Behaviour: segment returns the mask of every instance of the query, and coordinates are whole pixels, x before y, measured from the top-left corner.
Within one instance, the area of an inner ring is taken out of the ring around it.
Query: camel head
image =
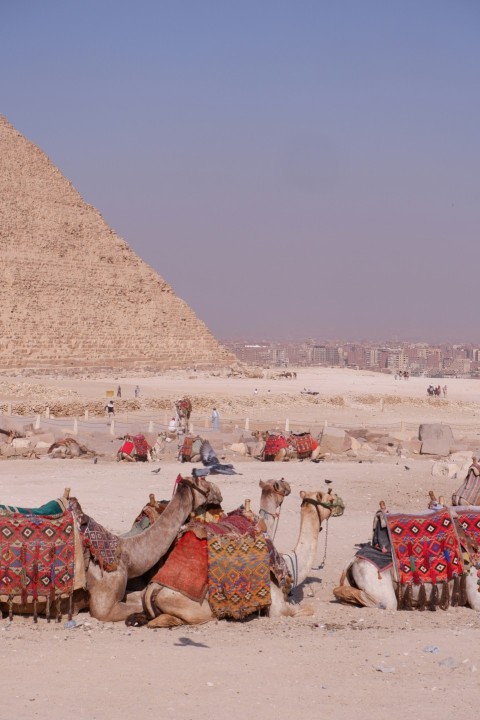
[[[326,492],[312,492],[300,491],[300,496],[302,500],[301,506],[305,511],[309,508],[317,513],[320,523],[324,520],[326,520],[331,516],[339,516],[343,514],[345,507],[343,500],[330,489]]]
[[[180,482],[188,485],[195,494],[195,502],[200,506],[208,506],[212,505],[217,506],[222,503],[223,499],[220,489],[214,482],[208,481],[203,477],[191,477],[187,478],[183,478]]]
[[[262,490],[262,495],[276,495],[276,504],[280,506],[283,502],[284,498],[288,496],[291,492],[291,488],[288,482],[282,478],[279,480],[268,480],[266,481],[260,480],[259,485]]]

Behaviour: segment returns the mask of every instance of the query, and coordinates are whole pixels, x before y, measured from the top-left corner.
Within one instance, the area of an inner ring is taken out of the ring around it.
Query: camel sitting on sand
[[[53,458],[60,458],[64,459],[66,458],[70,459],[79,457],[83,455],[89,456],[91,457],[97,454],[93,451],[89,450],[86,446],[79,444],[74,438],[68,437],[55,442],[48,448],[48,454]]]
[[[219,488],[213,483],[201,478],[178,478],[176,493],[156,521],[143,531],[130,532],[123,536],[116,536],[106,531],[97,524],[97,528],[113,541],[116,547],[116,568],[110,571],[104,570],[93,555],[86,558],[86,591],[75,591],[73,598],[73,611],[75,612],[88,607],[92,616],[99,620],[112,622],[124,620],[134,611],[141,609],[141,593],[131,593],[125,597],[128,580],[142,576],[150,570],[167,551],[177,535],[180,527],[188,518],[192,512],[196,512],[209,505],[221,504],[222,498]],[[70,498],[70,505],[81,531],[90,520],[83,512],[78,502],[74,498]],[[34,614],[33,605],[19,605],[14,607],[14,612],[20,614]],[[38,613],[46,612],[45,603],[39,604]],[[3,602],[0,609],[6,612],[9,608]]]
[[[476,611],[480,611],[480,594],[478,590],[477,561],[479,550],[469,538],[458,522],[455,511],[460,508],[448,508],[436,502],[431,492],[432,501],[428,508],[437,510],[441,508],[449,512],[465,552],[464,559],[466,571],[463,576],[438,585],[430,582],[413,583],[404,588],[403,594],[394,573],[392,563],[386,565],[385,569],[380,569],[372,560],[356,555],[347,565],[342,573],[339,586],[333,591],[337,600],[367,607],[390,610],[395,610],[403,608],[410,610],[415,608],[423,610],[427,607],[434,611],[438,606],[445,611],[450,605],[467,604]],[[386,505],[382,502],[374,520],[374,532],[372,543],[366,543],[370,547],[374,545],[381,546],[384,555],[389,551],[390,542],[383,517]],[[425,562],[423,557],[415,557],[414,562]]]
[[[284,556],[287,566],[291,567],[294,587],[301,585],[307,577],[314,563],[320,530],[323,522],[333,515],[343,514],[344,505],[340,498],[330,491],[328,492],[300,492],[301,500],[301,517],[299,537],[294,550]],[[215,618],[208,600],[208,593],[203,602],[197,602],[179,592],[151,581],[144,594],[143,602],[146,613],[134,614],[126,620],[126,625],[137,626],[148,624],[149,628],[172,627],[182,625],[204,624]],[[283,590],[271,578],[270,582],[271,604],[269,610],[270,617],[311,615],[311,608],[292,604],[285,599]]]

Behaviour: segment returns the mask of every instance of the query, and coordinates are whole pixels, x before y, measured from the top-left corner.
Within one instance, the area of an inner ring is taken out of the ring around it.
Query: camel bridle
[[[344,508],[344,502],[338,497],[329,502],[321,501],[311,498],[305,497],[302,501],[302,506],[305,504],[310,504],[315,507],[319,521],[320,527],[320,532],[323,530],[321,517],[319,507],[327,508],[331,511],[330,515],[325,520],[325,527],[326,527],[324,552],[322,560],[319,566],[319,570],[324,568],[326,560],[328,541],[329,520],[332,515],[339,515],[343,514]],[[333,512],[338,509],[342,511],[337,513]]]
[[[275,538],[278,526],[283,501],[282,499],[276,512],[272,513],[260,507],[259,514],[264,517],[269,516],[273,518],[275,523],[274,528],[272,535],[272,542]],[[278,490],[274,486],[273,492],[278,495],[284,499],[288,494],[286,491]]]
[[[195,491],[201,494],[205,498],[205,502],[197,508],[197,512],[212,502],[208,499],[209,491],[203,489],[197,485],[189,478],[183,478],[176,484],[177,489],[179,485],[185,485],[189,490],[191,495],[192,509],[192,513],[195,509]]]

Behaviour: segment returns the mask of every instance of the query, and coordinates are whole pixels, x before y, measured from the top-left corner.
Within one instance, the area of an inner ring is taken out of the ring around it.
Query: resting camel
[[[128,579],[139,577],[151,569],[167,551],[177,535],[180,526],[186,521],[190,514],[210,504],[217,505],[221,503],[222,497],[219,488],[213,483],[201,478],[181,478],[177,485],[177,491],[156,522],[140,533],[136,532],[117,537],[118,543],[118,559],[117,568],[110,572],[105,571],[92,559],[88,558],[86,565],[86,594],[82,591],[74,592],[73,605],[74,613],[88,607],[91,615],[99,620],[113,622],[123,620],[134,611],[142,608],[140,593],[133,593],[124,600]],[[86,519],[78,503],[72,498],[72,507],[80,527]],[[15,612],[22,614],[33,614],[32,606],[15,606]]]
[[[250,434],[259,442],[253,449],[254,457],[263,461],[270,460],[277,462],[287,461],[295,459],[306,459],[307,457],[312,461],[317,462],[324,457],[320,449],[319,443],[308,433],[302,433],[297,435],[293,433],[286,435],[280,433],[265,431],[266,432],[254,431]],[[277,438],[277,445],[274,454],[266,454],[267,444],[268,438]],[[303,453],[301,444],[303,436],[308,438],[308,448]],[[248,446],[244,447],[248,450]]]
[[[301,491],[301,515],[299,536],[294,551],[283,556],[291,568],[295,587],[301,585],[307,577],[314,563],[317,550],[318,539],[322,523],[332,515],[339,515],[343,513],[344,506],[342,500],[331,492],[309,492]],[[143,602],[146,613],[134,614],[126,620],[126,625],[139,626],[147,624],[149,628],[155,628],[202,624],[215,619],[208,601],[208,595],[202,603],[192,600],[179,592],[151,581],[144,594]],[[271,580],[270,582],[271,604],[269,612],[270,617],[311,615],[311,608],[294,605],[285,600],[283,590]]]
[[[53,458],[67,458],[72,459],[83,455],[94,456],[95,452],[90,450],[85,446],[80,444],[73,438],[68,437],[66,438],[55,442],[48,448],[48,453]]]
[[[339,600],[370,607],[389,610],[397,610],[399,606],[397,594],[398,590],[398,583],[394,577],[392,568],[380,571],[368,560],[357,556],[349,561],[341,576],[340,586],[334,589],[334,595]],[[441,609],[447,609],[454,592],[454,579],[448,583],[448,592],[444,598],[436,598],[439,589],[430,583],[419,585],[412,584],[408,606],[409,610],[418,607],[423,608],[428,605],[435,609],[434,597]],[[477,569],[473,563],[466,576],[464,589],[465,599],[470,607],[476,611],[480,611],[480,595],[477,582]],[[377,513],[374,523],[374,531],[379,528],[381,514],[385,509],[385,504],[380,502],[381,510]],[[467,547],[471,543],[457,523],[457,530],[463,546],[464,540]],[[433,493],[429,493],[433,501],[428,507],[438,509],[439,505],[435,501]],[[424,598],[420,599],[420,592],[425,593]],[[451,507],[453,519],[456,511]]]

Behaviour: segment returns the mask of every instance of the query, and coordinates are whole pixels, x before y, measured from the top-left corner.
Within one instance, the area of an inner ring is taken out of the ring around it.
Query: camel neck
[[[260,503],[260,513],[265,523],[269,537],[272,538],[274,533],[279,510],[279,505],[275,497],[270,493],[262,493]]]
[[[296,545],[292,553],[286,554],[291,557],[294,556],[294,561],[296,565],[296,586],[300,585],[307,578],[309,573],[315,562],[321,525],[319,516],[315,507],[310,504],[303,504],[301,510],[301,517],[299,534]]]
[[[130,537],[122,538],[122,545],[128,556],[128,578],[137,577],[148,571],[168,550],[177,536],[180,527],[188,518],[193,506],[192,491],[185,485],[180,484],[172,499],[156,522],[140,534]]]

